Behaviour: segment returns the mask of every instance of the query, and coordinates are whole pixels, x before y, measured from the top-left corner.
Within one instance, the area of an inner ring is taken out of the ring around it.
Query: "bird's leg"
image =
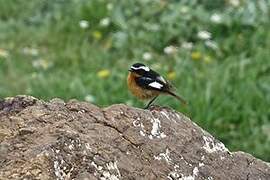
[[[148,109],[150,106],[158,96],[156,96],[151,100],[150,101],[144,109]]]

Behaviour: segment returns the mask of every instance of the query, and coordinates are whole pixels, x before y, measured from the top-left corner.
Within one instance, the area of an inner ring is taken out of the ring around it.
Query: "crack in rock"
[[[151,107],[151,110],[143,110],[120,104],[103,109],[88,103],[71,100],[66,103],[62,99],[57,99],[47,102],[28,96],[19,96],[0,101],[0,179],[99,179],[103,180],[140,179],[158,179],[189,180],[206,179],[210,180],[219,179],[252,179],[270,180],[270,169],[269,164],[242,152],[234,152],[230,153],[224,145],[194,123],[187,117],[169,108],[159,107]]]

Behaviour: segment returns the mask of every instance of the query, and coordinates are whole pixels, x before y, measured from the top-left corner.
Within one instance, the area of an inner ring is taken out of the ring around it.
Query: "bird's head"
[[[130,72],[137,76],[144,76],[148,73],[150,72],[150,68],[147,66],[141,63],[136,63],[132,65],[129,70]]]

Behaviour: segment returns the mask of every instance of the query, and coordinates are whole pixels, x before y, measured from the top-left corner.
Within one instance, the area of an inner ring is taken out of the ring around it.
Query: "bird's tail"
[[[186,100],[179,96],[174,93],[175,92],[168,91],[168,95],[169,94],[174,97],[178,99],[182,104],[187,105],[188,104]]]

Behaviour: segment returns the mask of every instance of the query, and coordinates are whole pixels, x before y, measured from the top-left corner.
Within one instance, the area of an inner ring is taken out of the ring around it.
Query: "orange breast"
[[[145,89],[142,88],[137,85],[135,80],[136,76],[132,73],[129,73],[127,80],[127,84],[129,89],[133,95],[140,99],[149,99],[154,97],[158,95],[160,93],[157,91],[152,91]]]

